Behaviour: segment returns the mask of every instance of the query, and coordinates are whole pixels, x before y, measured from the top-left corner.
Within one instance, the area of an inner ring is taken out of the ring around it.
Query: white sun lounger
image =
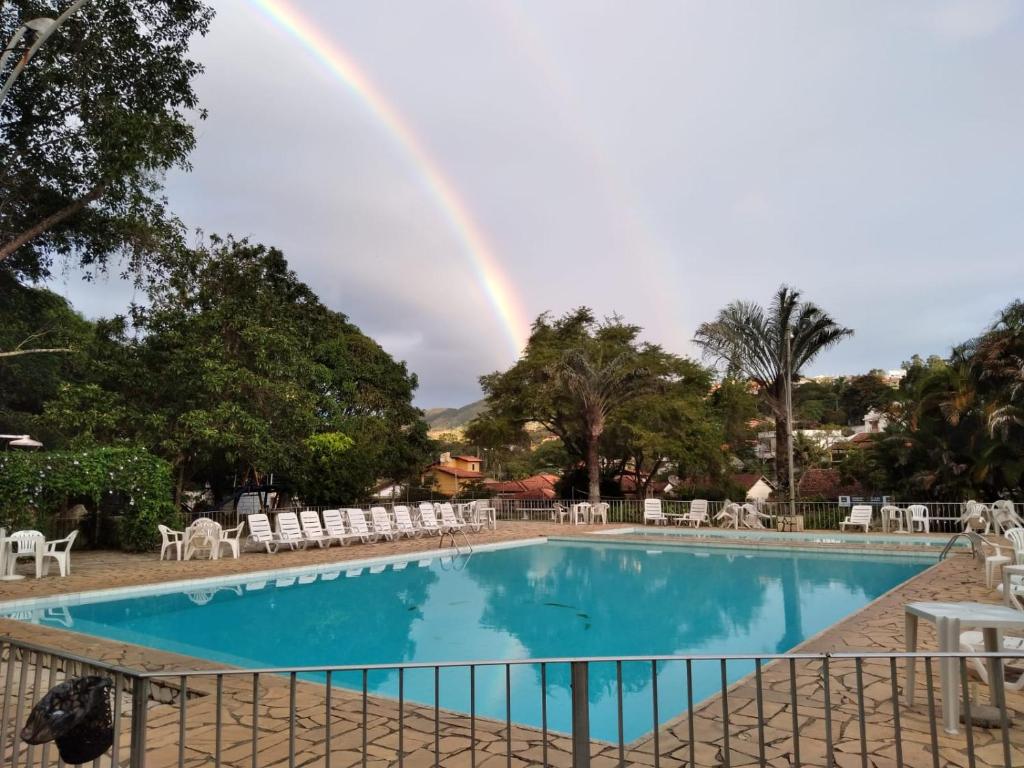
[[[398,537],[398,533],[392,525],[386,509],[378,506],[370,509],[371,514],[373,529],[377,535],[387,540],[392,541]]]
[[[650,523],[667,525],[668,519],[663,512],[661,499],[644,499],[644,507],[643,518],[644,524]]]
[[[277,529],[277,536],[279,544],[293,548],[305,549],[307,541],[299,522],[297,515],[293,512],[281,512],[276,515]]]
[[[376,533],[370,529],[362,509],[351,508],[346,510],[346,514],[351,532],[354,536],[358,536],[363,543],[367,543],[376,541],[378,537]]]
[[[361,538],[356,534],[350,533],[346,527],[344,521],[341,511],[337,509],[329,509],[323,511],[323,520],[327,535],[336,540],[342,545],[346,544],[349,540]]]
[[[849,527],[863,527],[865,533],[868,533],[872,518],[873,510],[871,505],[854,505],[851,509],[850,513],[840,524],[841,531]]]
[[[250,532],[247,541],[261,547],[265,547],[268,553],[275,553],[279,545],[279,540],[272,530],[269,520],[266,514],[261,513],[249,514],[246,520]]]
[[[699,528],[701,524],[710,524],[708,510],[708,504],[707,500],[701,499],[695,499],[691,501],[689,508],[686,513],[676,519],[676,524],[679,525],[685,524]]]
[[[465,527],[463,523],[459,521],[455,514],[453,506],[446,502],[439,505],[439,509],[441,516],[441,527],[445,533],[450,532],[463,531]]]
[[[305,510],[300,513],[300,520],[303,533],[308,542],[315,543],[322,548],[329,547],[334,538],[325,533],[322,526],[319,514],[313,510]]]
[[[421,503],[419,506],[421,528],[429,535],[441,535],[442,529],[438,522],[433,504],[427,503]]]
[[[424,531],[415,525],[412,519],[409,507],[400,505],[394,507],[395,521],[398,534],[412,538],[420,536]]]

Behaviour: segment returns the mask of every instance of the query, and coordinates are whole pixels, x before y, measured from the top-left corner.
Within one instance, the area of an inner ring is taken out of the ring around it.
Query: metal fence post
[[[572,762],[573,768],[590,768],[590,743],[588,679],[589,675],[588,663],[584,661],[572,661],[571,666],[572,713],[572,747],[573,751]]]
[[[132,681],[132,714],[130,756],[129,763],[130,768],[144,768],[149,694],[150,684],[148,678],[137,677]],[[181,696],[187,695],[186,690],[182,689]]]

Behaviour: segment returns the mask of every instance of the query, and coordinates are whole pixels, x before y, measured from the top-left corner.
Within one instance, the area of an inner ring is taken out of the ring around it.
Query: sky
[[[621,2],[598,0],[375,0],[212,0],[218,17],[192,52],[207,68],[195,87],[210,117],[199,125],[192,171],[166,178],[171,208],[192,228],[247,237],[282,248],[299,277],[419,375],[419,406],[460,406],[479,397],[478,376],[512,365],[537,314],[588,305],[600,316],[619,314],[671,351],[697,356],[691,340],[697,325],[737,298],[767,303],[781,282],[797,287],[856,334],[818,359],[808,372],[840,374],[894,368],[914,354],[942,354],[987,326],[1024,285],[1024,194],[1024,5],[1011,0],[924,2]],[[115,314],[136,296],[115,278],[89,285],[65,271],[52,284],[89,317]]]

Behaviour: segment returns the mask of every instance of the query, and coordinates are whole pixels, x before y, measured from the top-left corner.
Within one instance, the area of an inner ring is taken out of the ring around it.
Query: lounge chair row
[[[248,543],[273,553],[282,546],[292,549],[302,549],[312,544],[325,548],[336,542],[342,546],[351,541],[367,543],[383,540],[393,541],[402,537],[412,538],[424,535],[439,535],[456,532],[479,531],[488,524],[487,510],[474,505],[461,518],[450,503],[435,504],[422,502],[414,513],[408,506],[396,505],[391,515],[384,507],[372,507],[368,515],[363,509],[327,509],[321,514],[313,510],[294,512],[277,512],[276,517],[276,530],[272,528],[268,515],[260,513],[247,515]]]

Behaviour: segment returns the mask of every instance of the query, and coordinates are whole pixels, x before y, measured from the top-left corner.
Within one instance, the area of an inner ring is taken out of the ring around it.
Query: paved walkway
[[[221,680],[219,697],[214,678],[189,678],[183,728],[179,680],[159,680],[148,707],[146,766],[214,765],[219,700],[222,766],[329,765],[339,768],[363,764],[377,768],[396,765],[424,768],[435,764],[435,742],[443,766],[494,768],[547,764],[567,768],[572,761],[569,738],[501,723],[409,704],[400,709],[392,700],[362,696],[334,687],[328,701],[324,686],[280,677],[246,674]],[[898,752],[906,766],[969,766],[967,732],[948,737],[938,726],[939,761],[931,752],[931,725],[926,697],[920,696],[915,707],[893,706],[893,681],[888,661],[866,661],[862,668],[866,763],[862,763],[858,687],[854,663],[835,660],[828,673],[828,708],[821,661],[766,664],[761,681],[765,765],[784,766],[802,765],[825,765],[829,743],[837,766],[897,766],[894,723],[897,713],[903,730]],[[310,564],[436,548],[436,541],[418,540],[274,555],[246,554],[239,561],[160,563],[155,556],[84,552],[75,557],[75,573],[67,578],[0,583],[0,600]],[[978,564],[961,554],[933,567],[801,646],[806,651],[900,651],[903,647],[903,604],[915,600],[974,600],[996,603],[998,595],[984,586]],[[756,680],[751,677],[730,687],[725,705],[728,721],[723,718],[723,699],[716,696],[693,710],[692,754],[695,766],[760,765]],[[208,662],[18,622],[0,621],[0,634],[136,669],[211,669]],[[8,646],[0,665],[0,691],[4,692],[6,747],[13,729],[17,698],[23,713],[38,689],[78,668],[55,665],[46,658],[12,656]],[[631,766],[689,766],[691,755],[690,718],[685,715],[624,748],[624,761]],[[507,523],[473,541],[498,541],[586,530],[540,523]],[[1004,766],[1000,731],[975,728],[971,734],[977,766]],[[595,742],[591,746],[594,768],[613,768],[619,764],[618,746]],[[131,696],[120,698],[119,763],[126,764]],[[1024,720],[1010,729],[1011,765],[1024,767]],[[29,752],[21,747],[21,765],[40,764],[42,748]],[[931,628],[922,624],[921,648],[936,648]],[[1024,695],[1010,693],[1011,709],[1024,713]],[[794,716],[798,725],[799,743],[792,737]],[[905,673],[899,668],[896,681],[898,693]],[[791,680],[795,681],[796,711],[794,715]],[[257,760],[253,762],[254,717]]]

